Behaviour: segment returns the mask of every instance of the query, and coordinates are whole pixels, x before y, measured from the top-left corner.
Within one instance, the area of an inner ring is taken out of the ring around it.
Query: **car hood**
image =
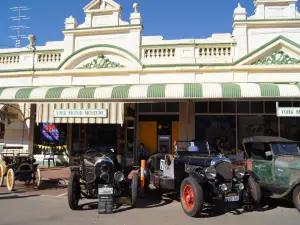
[[[214,155],[214,157],[202,156],[184,156],[180,157],[180,160],[183,161],[188,164],[192,165],[196,165],[204,167],[209,167],[212,161],[215,157]]]

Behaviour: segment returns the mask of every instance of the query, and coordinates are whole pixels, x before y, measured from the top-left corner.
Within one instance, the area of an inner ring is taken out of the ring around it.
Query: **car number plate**
[[[239,196],[227,196],[229,197],[225,197],[225,201],[228,202],[234,202],[239,201]]]
[[[165,170],[165,160],[160,160],[160,170]]]
[[[98,191],[99,196],[100,195],[104,195],[113,194],[113,188],[103,187],[104,188],[99,188]]]

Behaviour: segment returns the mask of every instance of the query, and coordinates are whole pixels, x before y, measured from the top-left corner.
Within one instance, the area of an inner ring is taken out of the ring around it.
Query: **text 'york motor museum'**
[[[138,4],[134,4],[130,17],[127,22],[121,18],[121,6],[113,0],[94,0],[84,7],[85,19],[80,25],[73,16],[65,19],[64,39],[47,43],[43,46],[35,46],[35,37],[30,35],[28,47],[0,50],[0,149],[19,148],[23,151],[32,153],[41,164],[46,151],[54,154],[56,164],[68,164],[71,156],[82,149],[95,146],[114,149],[125,158],[127,164],[137,164],[137,148],[140,143],[144,143],[150,154],[164,149],[169,152],[174,151],[173,141],[178,140],[187,140],[208,141],[212,148],[218,148],[221,140],[224,144],[225,154],[234,159],[240,156],[241,140],[246,137],[257,135],[281,136],[289,139],[300,140],[299,115],[294,107],[300,107],[300,41],[300,15],[296,7],[297,0],[258,0],[254,2],[256,9],[254,15],[247,17],[245,9],[239,3],[233,13],[233,33],[216,33],[206,39],[192,39],[166,40],[161,36],[143,36],[142,16],[138,9]],[[277,114],[278,107],[284,109]]]

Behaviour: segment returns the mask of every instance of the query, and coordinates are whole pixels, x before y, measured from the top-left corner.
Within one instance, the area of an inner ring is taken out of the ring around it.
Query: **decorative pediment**
[[[76,68],[79,69],[92,69],[109,68],[124,68],[125,66],[119,63],[114,62],[107,58],[103,55],[100,55],[90,61],[89,63],[85,63]]]
[[[268,56],[258,60],[250,64],[255,65],[271,65],[288,64],[300,64],[300,59],[293,58],[291,57],[282,50],[277,50],[279,51],[274,52],[270,55]]]
[[[94,12],[111,11],[117,11],[121,9],[120,5],[115,2],[111,0],[94,0],[86,6],[84,8],[84,12]]]

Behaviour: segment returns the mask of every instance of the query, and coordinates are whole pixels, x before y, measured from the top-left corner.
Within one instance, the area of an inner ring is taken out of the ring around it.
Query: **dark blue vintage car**
[[[198,150],[201,148],[189,141],[175,141],[175,154],[155,154],[148,159],[147,164],[147,168],[145,171],[147,186],[151,183],[157,188],[167,191],[174,191],[180,194],[180,198],[183,210],[188,215],[192,217],[199,215],[203,208],[204,203],[211,203],[215,201],[239,203],[244,206],[254,205],[259,203],[261,198],[261,193],[259,185],[251,175],[244,167],[240,166],[233,169],[231,160],[216,152],[211,152],[207,142],[204,150]]]

